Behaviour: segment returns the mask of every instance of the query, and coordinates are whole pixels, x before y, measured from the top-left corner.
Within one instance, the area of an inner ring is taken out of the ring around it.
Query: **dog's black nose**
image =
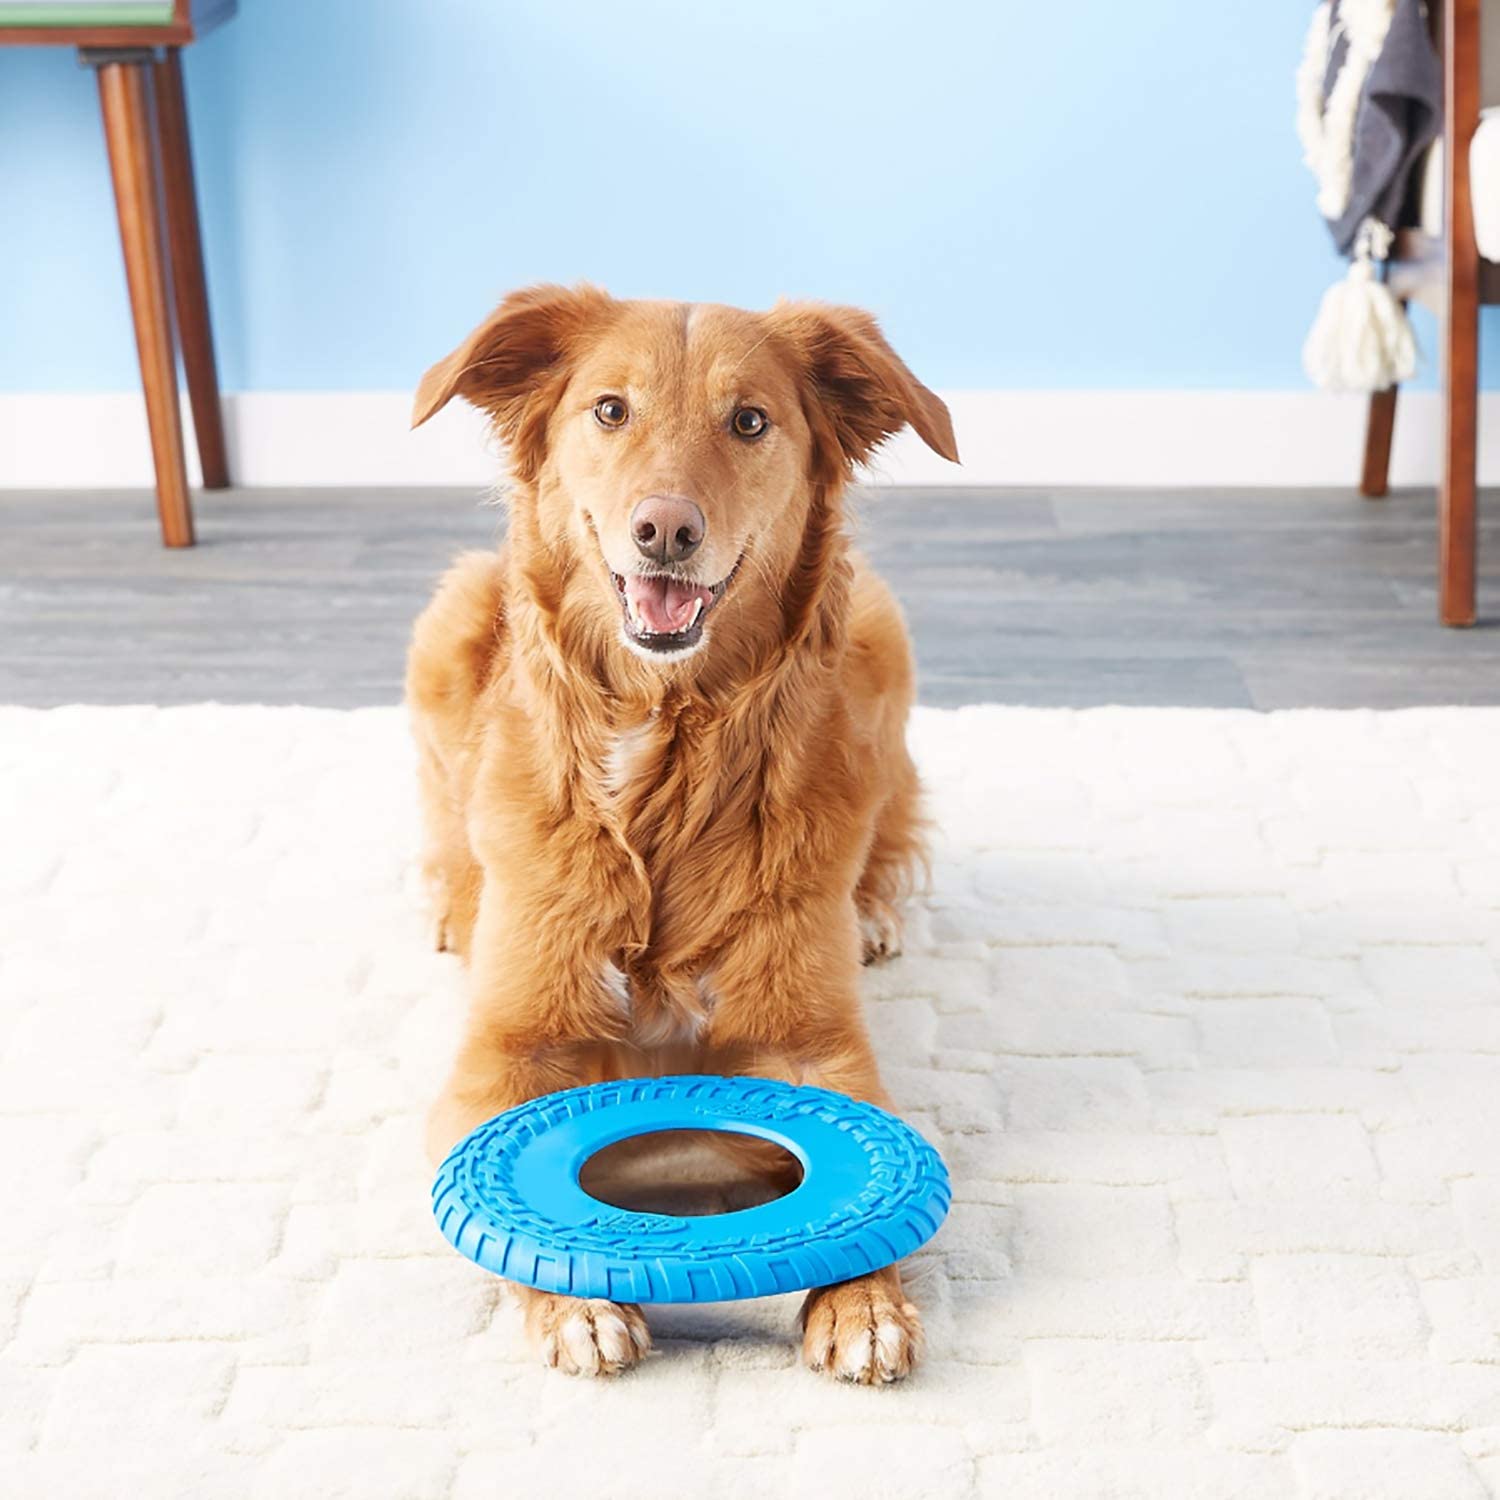
[[[650,495],[635,507],[629,524],[636,547],[644,557],[659,563],[675,563],[683,561],[695,551],[702,542],[706,529],[706,521],[698,506],[683,496],[669,495]]]

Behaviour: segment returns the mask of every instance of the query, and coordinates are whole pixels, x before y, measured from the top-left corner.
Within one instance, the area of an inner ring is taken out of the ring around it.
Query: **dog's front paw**
[[[914,1367],[922,1346],[922,1330],[918,1310],[882,1277],[875,1274],[811,1292],[802,1309],[804,1362],[812,1369],[846,1382],[862,1384],[888,1384],[905,1378]]]
[[[650,1333],[640,1308],[633,1304],[617,1304],[601,1299],[582,1299],[536,1292],[528,1298],[525,1317],[527,1334],[545,1364],[571,1375],[603,1376],[617,1374],[639,1362],[650,1348]]]

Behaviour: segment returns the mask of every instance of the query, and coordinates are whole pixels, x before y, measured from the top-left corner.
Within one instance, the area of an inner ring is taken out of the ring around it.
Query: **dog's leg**
[[[407,659],[406,697],[418,753],[418,776],[424,827],[423,868],[434,909],[434,941],[438,950],[468,955],[483,876],[469,842],[464,813],[470,794],[469,781],[480,738],[476,717],[478,705],[504,637],[503,566],[496,553],[467,553],[457,560],[416,622]]]
[[[592,1081],[582,1054],[562,1050],[543,1058],[501,1048],[482,1028],[474,1027],[464,1042],[448,1083],[431,1112],[428,1127],[428,1154],[436,1165],[464,1135],[498,1113],[540,1095]],[[570,1374],[611,1375],[637,1364],[650,1348],[650,1333],[639,1306],[558,1295],[512,1284],[511,1288],[522,1308],[527,1338],[544,1364]]]
[[[608,1007],[619,1003],[603,991],[599,967],[594,967],[593,985],[600,990],[598,1012],[590,1014],[586,960],[570,953],[549,959],[529,949],[520,934],[503,926],[503,899],[492,900],[488,889],[482,899],[473,970],[473,1002],[467,1030],[448,1080],[429,1114],[426,1148],[435,1166],[462,1137],[493,1116],[538,1096],[613,1076],[608,1049],[595,1043],[565,1040],[571,1036],[599,1036],[609,1028]],[[523,1310],[527,1335],[543,1363],[571,1374],[604,1375],[617,1373],[640,1361],[651,1345],[646,1323],[639,1306],[563,1296],[512,1285]]]
[[[892,752],[899,757],[896,788],[878,813],[873,839],[854,896],[860,932],[862,961],[866,964],[882,961],[900,954],[903,928],[902,905],[912,890],[915,871],[923,860],[922,825],[919,810],[919,786],[916,770],[903,744]]]
[[[432,907],[434,947],[440,952],[453,952],[468,957],[483,879],[481,869],[472,853],[458,804],[459,794],[433,748],[421,736],[425,726],[417,722],[419,750],[418,779],[424,829],[423,873]]]
[[[889,1384],[905,1378],[914,1367],[922,1349],[923,1335],[919,1311],[904,1295],[899,1267],[891,1266],[876,1272],[809,1292],[800,1313],[803,1361],[809,1368],[839,1380],[859,1384]],[[798,1068],[799,1080],[888,1108],[888,1103],[868,1041],[858,1036],[845,1053]]]
[[[724,1068],[820,1087],[888,1108],[888,1101],[860,1013],[857,990],[858,946],[853,907],[846,895],[840,904],[818,910],[805,908],[769,916],[754,940],[724,952],[715,975],[721,995],[711,1023],[708,1049]],[[884,1384],[903,1379],[913,1368],[923,1343],[919,1312],[903,1295],[900,1272],[893,1267],[809,1292],[801,1311],[803,1360],[810,1368],[838,1379],[861,1384]]]
[[[873,831],[854,893],[864,964],[895,956],[901,951],[902,905],[925,858],[918,775],[906,743],[907,718],[915,693],[914,661],[903,616],[888,588],[859,558],[855,562],[847,680],[852,710],[870,740],[874,779],[882,799],[874,812]]]

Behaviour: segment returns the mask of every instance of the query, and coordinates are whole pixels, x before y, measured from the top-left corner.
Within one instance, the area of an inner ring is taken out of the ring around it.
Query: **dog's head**
[[[742,612],[734,600],[753,596],[773,606],[789,592],[802,558],[812,505],[834,492],[879,443],[909,423],[938,454],[958,461],[948,410],[899,360],[868,313],[846,308],[791,302],[759,314],[715,305],[619,301],[595,289],[542,286],[513,294],[449,356],[426,373],[415,398],[414,426],[425,421],[458,394],[489,414],[508,448],[520,500],[531,509],[535,535],[554,557],[581,564],[593,581],[592,607],[628,649],[663,666],[703,646],[719,618]]]

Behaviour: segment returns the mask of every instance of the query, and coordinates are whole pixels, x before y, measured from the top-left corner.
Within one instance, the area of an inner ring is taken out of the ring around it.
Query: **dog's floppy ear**
[[[612,302],[606,293],[587,285],[572,289],[554,285],[540,285],[514,292],[448,356],[431,367],[422,378],[415,397],[411,426],[420,426],[458,394],[491,415],[506,436],[513,436],[530,397],[564,367],[570,351],[583,330],[605,312]]]
[[[920,383],[886,341],[875,319],[861,309],[814,303],[780,303],[769,314],[780,335],[790,343],[803,363],[816,401],[832,427],[832,434],[847,465],[861,464],[879,444],[909,424],[932,450],[954,463],[959,461],[950,415],[942,400]]]

